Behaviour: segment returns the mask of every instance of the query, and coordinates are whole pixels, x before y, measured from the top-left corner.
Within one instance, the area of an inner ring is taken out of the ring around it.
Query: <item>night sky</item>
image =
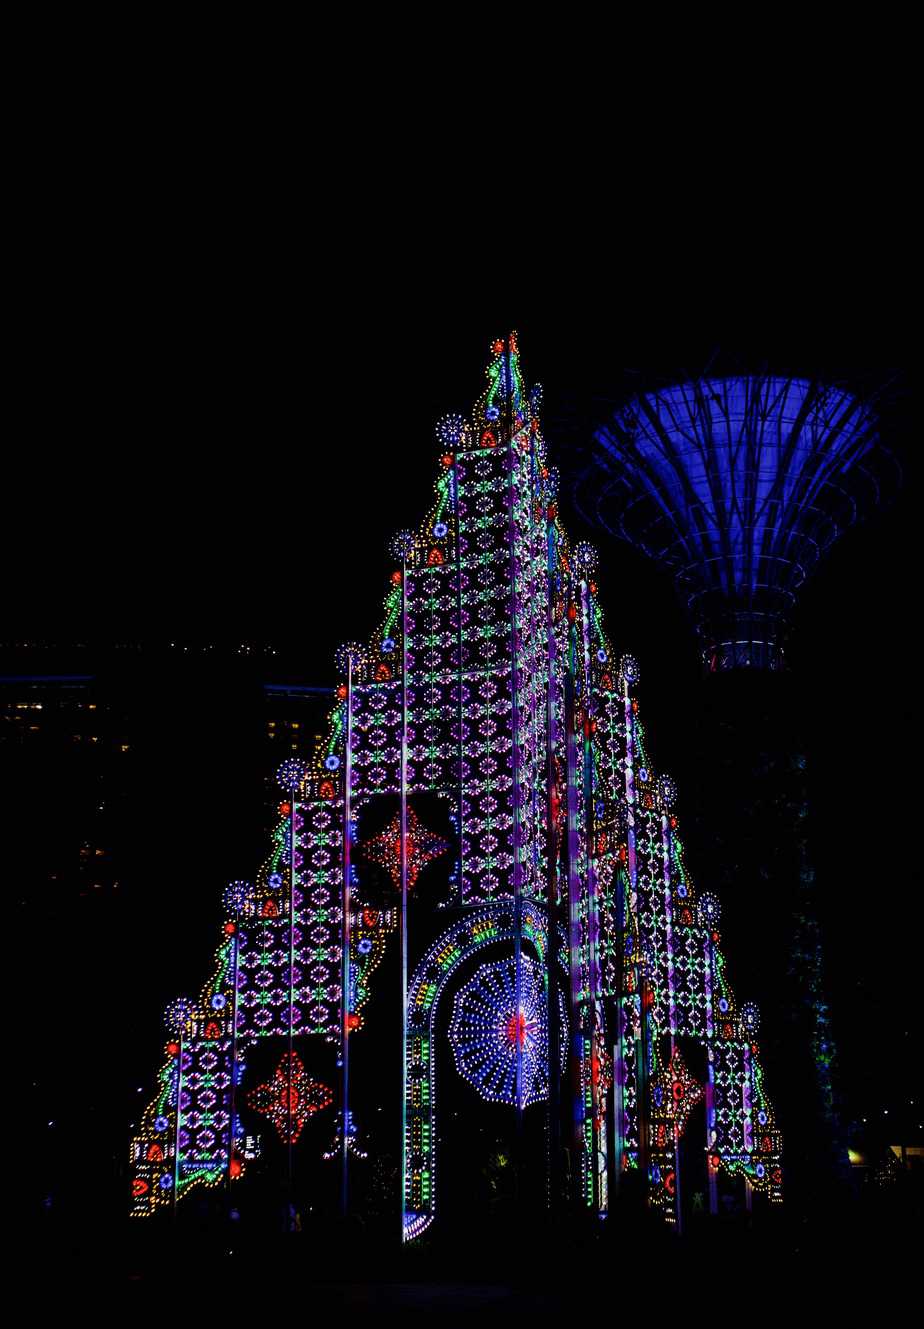
[[[916,703],[910,571],[915,538],[910,389],[903,349],[862,311],[798,309],[766,289],[719,309],[627,286],[616,269],[561,285],[553,299],[518,298],[486,268],[466,299],[417,268],[409,281],[407,251],[363,256],[333,277],[319,251],[290,271],[272,255],[242,271],[235,245],[196,234],[183,244],[174,235],[140,253],[118,240],[104,270],[67,252],[51,261],[22,335],[29,414],[7,483],[12,502],[1,534],[10,584],[4,635],[9,640],[271,643],[279,652],[273,671],[311,683],[332,684],[335,645],[375,630],[390,568],[386,542],[397,529],[416,524],[429,502],[437,454],[432,425],[443,413],[466,412],[482,385],[490,338],[518,328],[526,379],[544,383],[549,456],[560,463],[554,421],[572,408],[589,415],[600,397],[623,395],[633,372],[700,371],[718,351],[754,364],[895,377],[884,428],[907,473],[897,505],[846,535],[802,594],[788,655],[808,716],[816,863],[844,1088],[854,1113],[897,1111],[918,1087],[907,1061],[919,1037],[912,1026],[919,920],[909,821]],[[196,682],[211,720],[175,734],[176,750],[151,777],[151,860],[130,906],[104,923],[74,914],[68,936],[94,964],[112,954],[111,985],[86,977],[87,1025],[99,1031],[122,982],[137,1012],[109,1083],[153,1074],[160,1032],[148,1023],[168,996],[199,984],[206,969],[219,889],[230,876],[252,877],[257,862],[230,863],[252,843],[238,823],[244,800],[226,781],[243,780],[248,798],[262,799],[262,772],[244,772],[223,759],[235,733],[234,682],[220,663]],[[642,662],[641,700],[655,766],[680,772],[703,686],[693,637],[668,578],[632,549],[581,529],[565,493],[562,506],[572,535],[586,534],[601,550],[601,588],[611,639]],[[731,955],[733,982],[745,993],[747,956]],[[201,749],[204,734],[221,740],[222,761]],[[433,254],[434,272],[452,270],[452,254]],[[708,886],[708,863],[690,863],[695,881]]]

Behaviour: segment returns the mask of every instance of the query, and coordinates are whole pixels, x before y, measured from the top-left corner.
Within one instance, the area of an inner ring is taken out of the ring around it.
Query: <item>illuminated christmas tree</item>
[[[617,657],[605,630],[593,550],[569,543],[561,522],[540,423],[541,392],[524,384],[515,334],[493,344],[487,388],[467,420],[449,416],[436,427],[440,454],[435,503],[419,528],[396,537],[382,627],[368,642],[339,652],[343,681],[313,765],[288,762],[280,772],[285,794],[271,856],[252,886],[229,887],[215,971],[196,1001],[175,1002],[159,1089],[133,1145],[135,1213],[147,1214],[188,1190],[239,1176],[248,1166],[239,1111],[244,1100],[270,1115],[285,1140],[307,1148],[309,1116],[335,1102],[345,1178],[358,1103],[351,1102],[350,1044],[373,1012],[370,977],[395,931],[401,956],[403,1089],[401,1151],[402,1233],[415,1239],[437,1216],[438,1040],[448,1037],[458,1074],[499,1112],[546,1114],[545,1155],[527,1161],[557,1185],[569,1153],[575,1209],[604,1215],[628,1172],[647,1178],[647,1198],[671,1223],[681,1220],[684,1170],[701,1173],[714,1211],[720,1185],[781,1197],[781,1145],[760,1069],[756,1009],[736,1004],[721,951],[716,900],[696,894],[684,863],[672,781],[652,768],[635,696],[640,672],[632,656]],[[334,1041],[343,1073],[333,1096],[291,1048],[294,1037]],[[247,1053],[267,1038],[284,1046],[273,1078],[249,1075]],[[396,907],[379,909],[367,892],[362,873],[369,864],[388,874]],[[426,891],[435,860],[452,862],[449,900]],[[451,836],[426,821],[435,800],[447,810]]]

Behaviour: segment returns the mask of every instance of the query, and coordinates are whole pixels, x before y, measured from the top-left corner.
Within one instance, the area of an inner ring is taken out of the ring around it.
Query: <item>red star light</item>
[[[333,1100],[333,1093],[328,1087],[309,1078],[298,1055],[292,1052],[283,1056],[271,1081],[258,1086],[248,1093],[248,1106],[269,1117],[284,1143],[296,1143],[308,1117],[330,1105]]]
[[[448,849],[447,843],[423,827],[413,810],[408,807],[406,840],[407,880],[408,888],[412,888],[416,882],[420,869]],[[382,833],[368,842],[365,852],[368,858],[384,867],[390,873],[396,889],[401,889],[401,846],[400,817],[397,813],[391,822]]]

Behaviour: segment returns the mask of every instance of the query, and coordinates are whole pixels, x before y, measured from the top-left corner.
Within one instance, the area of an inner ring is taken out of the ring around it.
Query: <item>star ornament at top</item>
[[[409,889],[415,885],[420,869],[435,858],[446,852],[449,846],[446,842],[423,826],[412,809],[408,807],[407,815],[405,852],[407,865],[407,884]],[[365,847],[366,857],[387,869],[397,890],[401,890],[401,833],[400,814],[395,814],[394,818],[380,834],[372,838]]]

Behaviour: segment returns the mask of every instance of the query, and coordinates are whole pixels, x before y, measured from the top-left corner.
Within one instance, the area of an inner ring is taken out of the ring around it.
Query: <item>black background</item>
[[[836,374],[875,371],[893,380],[884,428],[907,473],[897,505],[847,534],[801,596],[789,656],[809,723],[814,839],[843,1094],[853,1117],[899,1114],[919,1093],[912,1061],[918,926],[913,799],[916,660],[913,560],[917,545],[912,393],[898,296],[884,303],[859,272],[829,263],[781,278],[759,256],[689,264],[696,280],[665,279],[660,249],[552,235],[543,247],[519,246],[515,229],[496,207],[484,210],[469,240],[434,230],[450,196],[413,209],[395,195],[374,207],[358,188],[335,216],[323,191],[309,205],[265,189],[264,204],[189,167],[169,201],[137,165],[121,175],[62,173],[59,213],[36,210],[34,241],[20,271],[29,292],[16,330],[17,419],[6,461],[7,513],[3,528],[7,635],[63,641],[272,643],[278,675],[332,684],[335,645],[375,630],[387,582],[389,537],[424,513],[435,473],[434,420],[451,410],[465,413],[481,389],[490,338],[518,328],[526,378],[545,384],[549,456],[558,462],[554,420],[565,407],[624,390],[630,371],[700,370],[718,348],[749,363]],[[138,1086],[146,1098],[160,1047],[159,1010],[177,992],[198,989],[211,951],[218,893],[229,877],[251,877],[262,854],[263,772],[252,770],[252,712],[238,700],[259,674],[221,651],[212,662],[151,668],[149,725],[162,733],[142,778],[133,824],[146,846],[119,900],[44,910],[27,901],[25,928],[37,917],[41,952],[20,981],[39,990],[25,1024],[41,1087],[31,1107],[34,1148],[47,1159],[46,1117],[61,1135],[51,1153],[60,1186],[85,1202],[88,1189],[120,1202],[121,1168]],[[655,764],[679,772],[703,697],[696,647],[668,578],[636,552],[586,532],[601,550],[601,587],[612,642],[642,661],[641,698]],[[731,972],[743,990],[747,956],[733,955]],[[572,534],[583,533],[564,493],[562,505]],[[47,816],[55,817],[53,772],[49,773]],[[707,885],[708,864],[692,863],[694,878]],[[708,789],[690,795],[707,808]]]

